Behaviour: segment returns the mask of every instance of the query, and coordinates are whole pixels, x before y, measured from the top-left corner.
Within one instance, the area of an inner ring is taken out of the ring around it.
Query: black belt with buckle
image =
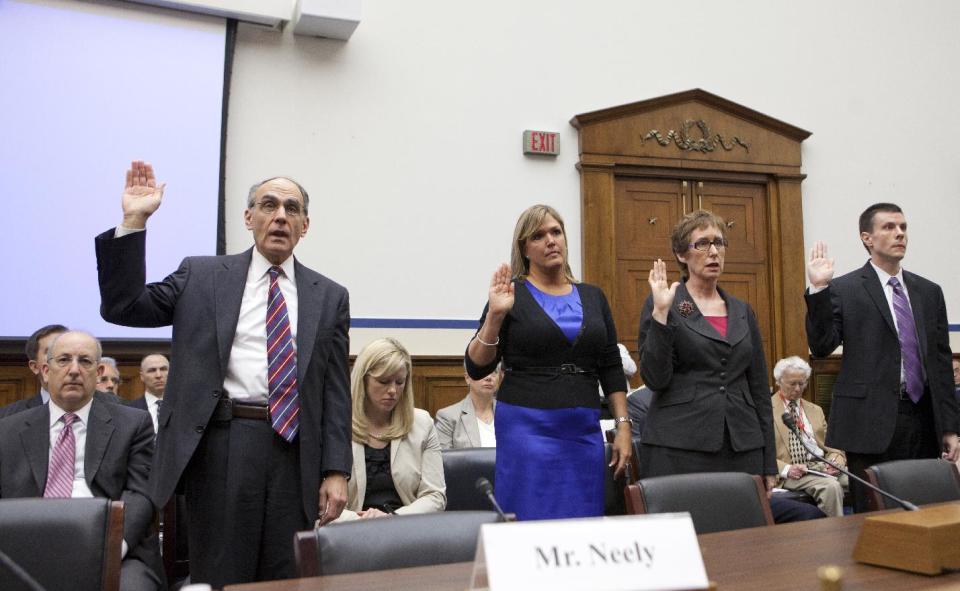
[[[513,372],[522,374],[541,375],[579,375],[596,376],[596,370],[582,368],[572,363],[567,363],[559,366],[545,367],[512,367],[503,369],[506,372]]]
[[[235,418],[239,418],[270,421],[270,415],[268,406],[264,405],[250,404],[241,403],[231,399],[224,395],[219,401],[211,419],[214,421],[229,421]]]

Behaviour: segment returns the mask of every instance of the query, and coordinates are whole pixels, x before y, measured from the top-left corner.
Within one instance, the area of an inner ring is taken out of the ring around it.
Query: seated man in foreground
[[[819,508],[828,516],[839,516],[843,514],[844,489],[848,486],[846,476],[828,464],[815,459],[783,422],[781,418],[786,409],[793,416],[799,431],[808,444],[828,459],[842,467],[846,467],[846,459],[843,451],[825,446],[826,422],[821,407],[801,398],[811,373],[811,367],[799,357],[794,356],[779,360],[774,369],[774,376],[779,389],[771,398],[776,435],[777,461],[780,474],[780,487],[789,490],[805,492],[815,499]]]
[[[57,336],[51,343],[42,372],[50,394],[50,402],[0,420],[0,498],[40,497],[51,498],[78,498],[101,497],[124,502],[124,525],[120,587],[125,591],[155,590],[162,587],[162,570],[156,533],[151,530],[154,513],[146,488],[153,451],[153,428],[147,412],[94,398],[101,352],[98,340],[83,332],[66,332]]]

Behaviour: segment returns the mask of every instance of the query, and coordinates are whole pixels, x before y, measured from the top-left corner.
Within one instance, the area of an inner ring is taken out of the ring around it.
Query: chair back
[[[403,515],[330,524],[310,531],[298,532],[295,537],[295,556],[300,577],[321,576],[345,573],[373,571],[469,561],[474,559],[481,524],[498,522],[498,515],[494,512],[455,511],[410,515]]]
[[[17,498],[13,499],[0,499],[0,551],[41,586],[47,590],[69,589],[77,591],[119,591],[121,545],[123,532],[123,503],[102,498],[71,499]],[[0,590],[30,589],[16,571],[8,566],[0,569]]]
[[[866,469],[868,482],[916,505],[960,500],[960,475],[955,464],[941,459],[911,459],[886,462],[874,465]],[[899,508],[898,504],[871,490],[873,509],[888,509]]]
[[[735,472],[683,474],[646,478],[628,486],[626,492],[627,511],[631,514],[690,512],[697,534],[769,525],[774,523],[764,485],[759,476]]]
[[[488,511],[492,508],[487,500],[476,488],[476,482],[481,477],[485,477],[494,485],[495,476],[496,448],[492,447],[448,449],[442,450],[442,458],[446,488],[446,511]]]

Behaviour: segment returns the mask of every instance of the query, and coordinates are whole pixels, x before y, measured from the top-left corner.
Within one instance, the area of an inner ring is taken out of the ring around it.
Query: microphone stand
[[[484,495],[487,500],[498,514],[501,522],[509,522],[508,518],[499,505],[493,493],[493,486],[486,477],[479,477],[475,484],[477,491]]]
[[[785,411],[781,417],[782,422],[796,436],[807,452],[815,458],[829,465],[837,470],[867,487],[894,501],[902,508],[909,511],[916,511],[920,509],[917,506],[910,502],[895,496],[889,492],[885,491],[861,478],[816,452],[808,442],[805,437],[801,436],[795,421],[789,411]]]

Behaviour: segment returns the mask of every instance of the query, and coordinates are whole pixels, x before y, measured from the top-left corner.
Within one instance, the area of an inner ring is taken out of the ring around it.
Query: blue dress
[[[625,390],[626,384],[616,344],[616,334],[605,298],[598,288],[585,284],[574,285],[570,295],[556,296],[544,293],[528,282],[517,283],[515,304],[502,325],[497,357],[503,359],[505,374],[496,405],[497,453],[495,495],[505,511],[515,513],[520,520],[603,516],[605,467],[603,437],[599,426],[600,408],[596,393],[598,380],[608,393]],[[472,377],[484,375],[491,366],[477,367],[467,357],[467,369]],[[558,371],[565,364],[576,371]]]

